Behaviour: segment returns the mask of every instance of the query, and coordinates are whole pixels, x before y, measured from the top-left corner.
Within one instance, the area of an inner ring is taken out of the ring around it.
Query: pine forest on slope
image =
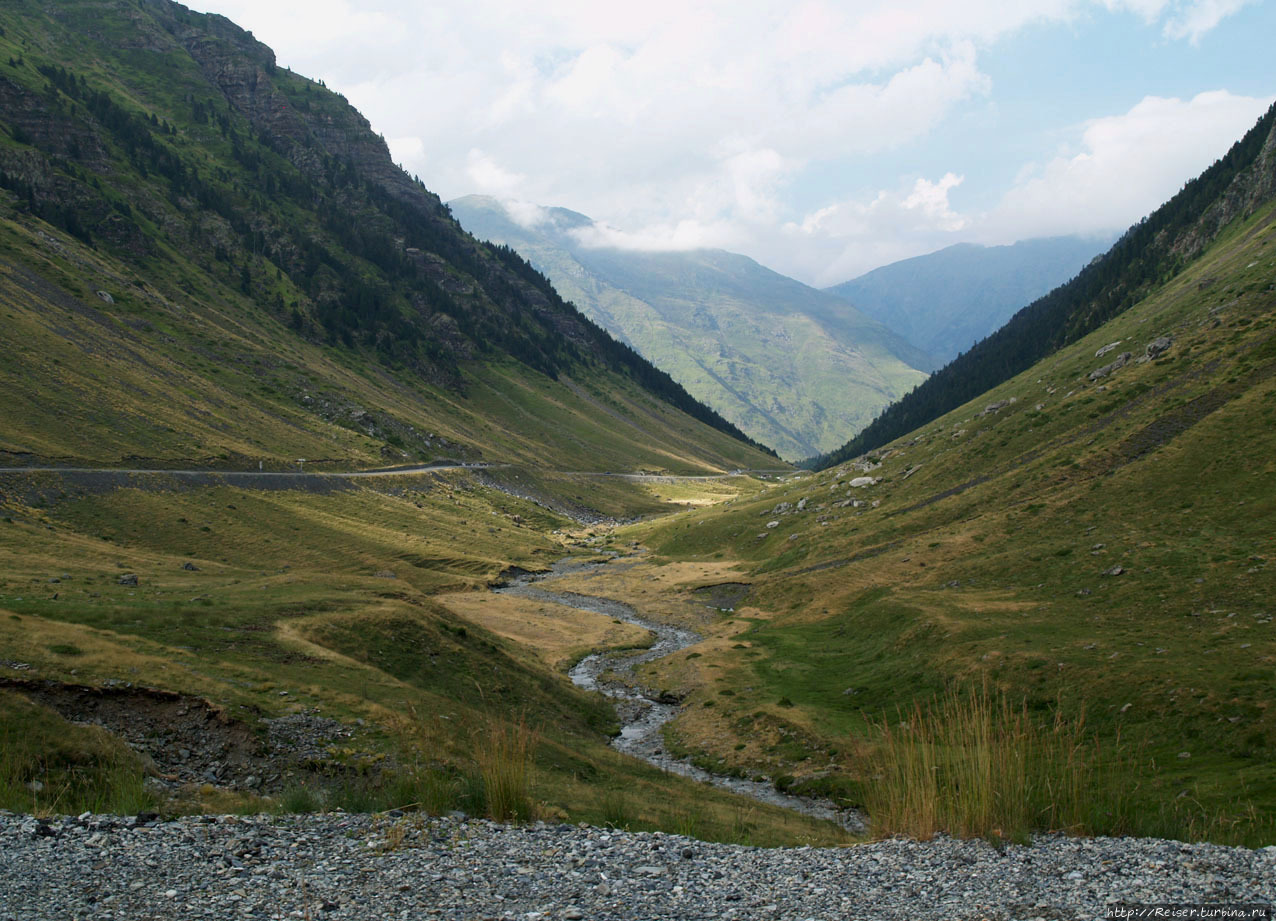
[[[519,207],[520,224],[496,198],[469,195],[448,204],[460,223],[475,235],[513,248],[549,277],[559,292],[596,322],[611,331],[756,440],[775,449],[782,456],[794,460],[831,449],[864,426],[884,406],[918,384],[933,365],[931,357],[842,300],[771,271],[748,258],[718,250],[679,252],[639,252],[589,244],[588,232],[594,225],[588,217],[562,208]]]

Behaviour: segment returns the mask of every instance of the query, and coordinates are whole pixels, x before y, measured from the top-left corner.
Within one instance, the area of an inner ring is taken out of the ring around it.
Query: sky
[[[585,243],[641,249],[725,248],[817,287],[835,284],[884,264],[961,242],[993,244],[1060,234],[1109,235],[1136,223],[1229,149],[1276,99],[1276,0],[860,0],[768,3],[745,0],[656,0],[623,4],[563,0],[185,0],[193,9],[224,14],[274,49],[279,63],[343,93],[387,140],[394,159],[445,200],[477,192],[510,201],[523,222],[537,221],[537,205],[567,207],[594,218]]]

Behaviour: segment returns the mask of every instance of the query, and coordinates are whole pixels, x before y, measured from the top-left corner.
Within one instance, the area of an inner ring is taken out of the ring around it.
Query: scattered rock
[[[984,416],[997,413],[1002,409],[1017,402],[1017,397],[1011,397],[1007,399],[997,401],[987,405],[980,414]]]
[[[319,917],[326,905],[338,917],[535,919],[734,918],[743,921],[820,918],[932,921],[962,917],[1041,918],[1102,917],[1107,907],[1136,893],[1147,902],[1174,903],[1217,892],[1238,903],[1267,903],[1276,851],[1130,838],[1037,837],[1028,845],[999,845],[938,835],[924,842],[895,838],[844,848],[765,848],[698,842],[678,836],[550,825],[506,826],[462,816],[413,820],[336,812],[302,816],[189,816],[169,822],[97,815],[44,820],[0,812],[0,898],[16,918],[175,917],[191,919]],[[393,829],[403,847],[377,850]],[[676,859],[683,848],[695,848],[695,861]]]
[[[112,305],[115,303],[111,294],[104,290],[99,290],[95,292],[99,298],[108,305]]]
[[[1121,344],[1119,340],[1118,341],[1110,343],[1097,350],[1094,357],[1098,358],[1103,356],[1116,349]]]
[[[1090,381],[1095,381],[1101,379],[1122,368],[1126,365],[1132,356],[1131,352],[1123,352],[1112,362],[1094,370],[1088,376]]]
[[[1145,356],[1146,360],[1153,360],[1159,357],[1171,348],[1174,340],[1170,337],[1159,337],[1146,345]]]
[[[851,479],[848,485],[853,488],[862,488],[876,485],[880,479],[869,476],[862,476]]]
[[[766,524],[766,528],[771,529],[775,528],[779,526],[780,522],[779,520],[772,520]]]
[[[139,586],[139,578],[137,574],[132,573],[128,573],[119,576],[116,583],[122,586]]]
[[[186,571],[199,571],[199,567],[189,561],[183,563],[181,568]]]
[[[1125,573],[1126,570],[1120,565],[1115,565],[1104,572],[1103,575],[1108,576],[1119,576]]]

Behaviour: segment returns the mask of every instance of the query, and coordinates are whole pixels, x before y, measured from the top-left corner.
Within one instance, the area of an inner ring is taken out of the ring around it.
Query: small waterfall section
[[[555,564],[549,572],[517,575],[492,591],[558,604],[595,613],[641,627],[656,636],[652,646],[640,652],[592,653],[569,670],[569,678],[579,687],[604,694],[613,700],[623,727],[612,746],[666,771],[717,786],[759,801],[837,823],[853,833],[862,833],[866,827],[863,817],[855,811],[842,809],[828,800],[784,794],[769,783],[711,773],[665,752],[660,729],[678,714],[678,702],[616,680],[605,680],[602,676],[607,673],[632,676],[636,667],[687,648],[703,638],[693,631],[648,620],[624,603],[613,599],[570,592],[556,592],[540,586],[559,577],[586,572],[604,563],[564,560]]]

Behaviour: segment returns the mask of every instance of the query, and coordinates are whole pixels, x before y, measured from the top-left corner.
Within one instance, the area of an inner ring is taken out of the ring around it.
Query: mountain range
[[[774,448],[783,458],[796,459],[827,451],[866,425],[882,408],[920,382],[934,365],[931,357],[845,301],[767,269],[748,257],[719,250],[644,252],[593,244],[589,233],[595,223],[586,216],[562,208],[510,207],[491,197],[469,196],[447,203],[461,225],[480,238],[512,247],[552,281],[564,298],[672,376],[691,393],[760,442]]]
[[[824,290],[851,301],[856,307],[934,357],[941,366],[1003,325],[1016,311],[1074,276],[1079,270],[1114,242],[1110,237],[1064,236],[1026,240],[1002,247],[960,243],[929,254],[895,262]]]

